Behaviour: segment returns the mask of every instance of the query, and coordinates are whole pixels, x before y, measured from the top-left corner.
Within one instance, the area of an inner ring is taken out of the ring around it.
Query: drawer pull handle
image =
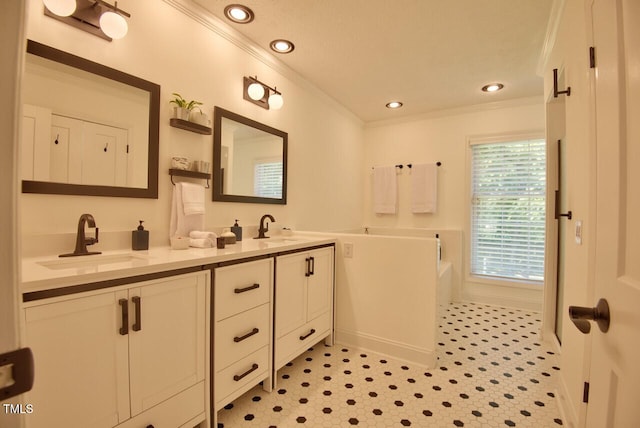
[[[254,363],[251,368],[247,371],[240,375],[234,375],[233,380],[235,381],[239,381],[251,373],[259,368],[258,364]]]
[[[122,324],[120,329],[119,330],[119,334],[122,335],[127,335],[128,333],[129,318],[128,317],[128,300],[126,299],[119,299],[119,305],[121,306]]]
[[[257,328],[253,328],[250,332],[242,336],[238,337],[234,337],[234,342],[238,343],[258,333],[259,331],[259,329]]]
[[[305,277],[307,277],[311,276],[311,258],[306,258],[305,261]]]
[[[140,331],[141,329],[141,300],[140,296],[133,296],[132,300],[134,304],[135,314],[135,320],[133,325],[132,326],[132,330],[135,331]]]
[[[302,341],[304,340],[315,333],[316,331],[315,329],[311,329],[310,332],[305,335],[302,335],[298,338]]]
[[[245,292],[255,289],[259,288],[261,284],[255,283],[252,285],[247,287],[241,288],[235,288],[234,291],[235,294],[239,294]]]

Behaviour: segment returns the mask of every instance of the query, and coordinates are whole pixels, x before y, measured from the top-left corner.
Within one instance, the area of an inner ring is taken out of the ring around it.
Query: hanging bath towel
[[[204,187],[190,183],[179,182],[174,185],[171,208],[170,229],[169,237],[177,236],[188,237],[191,231],[204,229]],[[188,202],[186,208],[183,198],[186,194]],[[202,205],[200,209],[197,201],[202,201]],[[190,189],[186,192],[184,191],[186,187]]]
[[[373,200],[374,212],[380,214],[396,214],[397,198],[397,183],[395,167],[391,166],[389,167],[374,167],[373,176]]]
[[[435,213],[437,206],[437,164],[420,164],[412,167],[411,176],[412,192],[411,197],[412,213]]]

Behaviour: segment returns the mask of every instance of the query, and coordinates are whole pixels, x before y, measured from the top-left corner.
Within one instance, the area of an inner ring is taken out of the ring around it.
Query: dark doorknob
[[[571,320],[582,333],[586,334],[590,333],[591,325],[589,321],[595,321],[598,325],[599,329],[604,333],[608,332],[610,321],[610,313],[608,303],[605,299],[600,299],[595,307],[591,308],[574,306],[569,306],[569,314]]]

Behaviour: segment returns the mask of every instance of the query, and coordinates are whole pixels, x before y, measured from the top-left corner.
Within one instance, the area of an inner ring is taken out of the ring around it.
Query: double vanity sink
[[[333,238],[313,233],[297,233],[291,236],[277,235],[264,239],[247,238],[234,244],[227,245],[224,249],[208,248],[189,248],[185,250],[173,250],[168,247],[158,247],[143,251],[106,251],[101,254],[61,258],[56,255],[52,256],[25,258],[22,262],[22,280],[21,291],[24,293],[112,279],[124,276],[133,276],[168,270],[179,269],[197,265],[204,265],[249,257],[260,256],[276,252],[294,250],[310,246],[327,244],[335,242]]]
[[[106,251],[100,254],[71,257],[52,256],[22,259],[23,342],[34,351],[36,382],[26,398],[39,411],[29,418],[27,428],[55,426],[98,426],[124,428],[159,426],[186,428],[216,426],[217,411],[259,383],[269,392],[276,384],[277,370],[323,338],[327,344],[333,344],[333,315],[335,238],[313,233],[297,233],[292,236],[277,235],[266,239],[249,238],[223,248],[193,248],[178,250],[162,247],[141,251]],[[72,413],[65,411],[65,403],[74,402],[78,409]]]

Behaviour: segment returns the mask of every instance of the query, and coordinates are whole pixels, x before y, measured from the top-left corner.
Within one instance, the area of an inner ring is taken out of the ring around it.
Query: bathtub
[[[437,333],[439,322],[452,297],[453,263],[443,257],[438,269],[438,247],[435,235],[427,236],[427,230],[419,229],[412,236],[411,229],[401,229],[395,235],[393,229],[362,229],[335,233],[338,242],[336,257],[336,312],[335,335],[337,343],[369,350],[429,368],[436,367]]]

